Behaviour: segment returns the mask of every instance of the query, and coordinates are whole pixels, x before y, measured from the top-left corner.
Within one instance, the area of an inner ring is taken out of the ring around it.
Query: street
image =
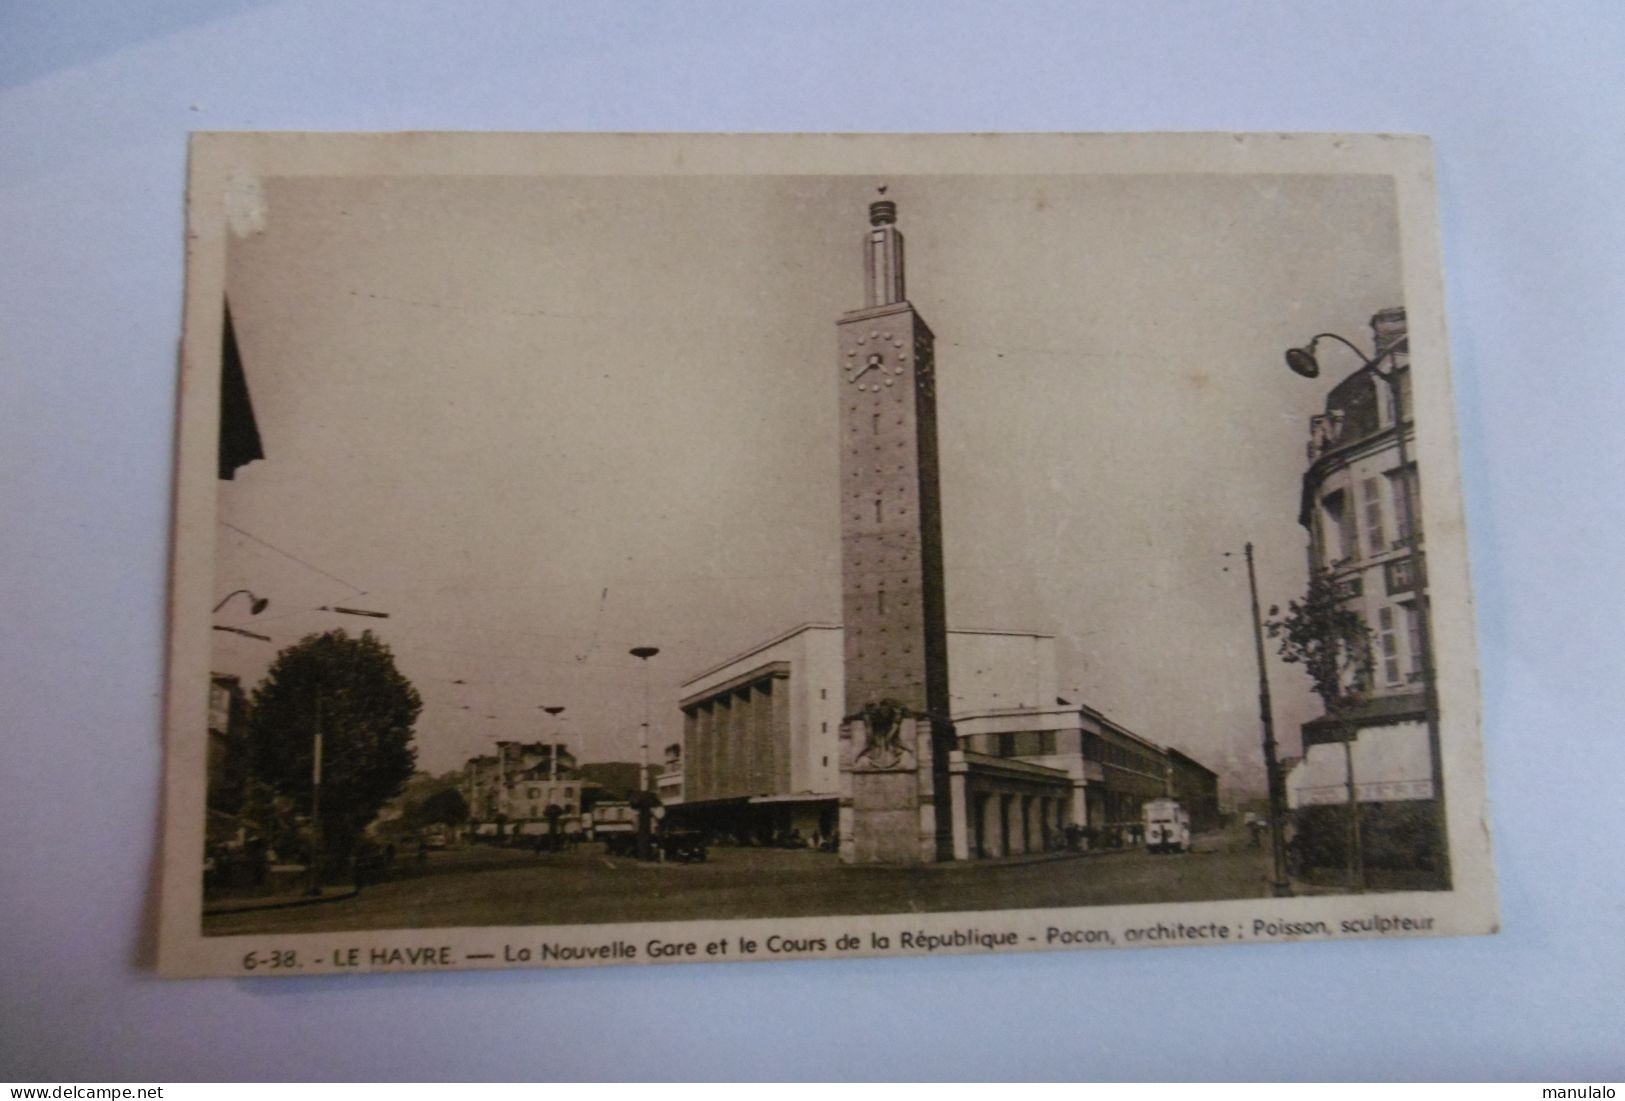
[[[654,864],[604,856],[600,845],[588,844],[573,852],[550,854],[483,848],[433,853],[424,867],[332,902],[214,914],[204,917],[205,936],[455,926],[570,924],[1037,908],[1261,897],[1268,894],[1268,852],[1250,847],[1242,829],[1198,835],[1190,854],[1156,856],[1139,850],[912,867],[842,866],[834,855],[804,850],[716,847],[703,864]]]

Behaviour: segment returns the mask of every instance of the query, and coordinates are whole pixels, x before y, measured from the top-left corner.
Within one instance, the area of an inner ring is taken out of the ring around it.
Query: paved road
[[[1139,851],[1044,859],[1033,862],[982,862],[909,868],[841,866],[833,855],[806,851],[715,848],[708,863],[695,865],[649,864],[606,856],[593,844],[572,853],[540,855],[482,848],[435,855],[423,874],[370,886],[354,898],[296,908],[212,915],[204,920],[205,935],[453,926],[528,925],[1035,908],[1166,901],[1192,901],[1267,896],[1267,852],[1249,847],[1240,830],[1199,836],[1193,853],[1158,857]]]

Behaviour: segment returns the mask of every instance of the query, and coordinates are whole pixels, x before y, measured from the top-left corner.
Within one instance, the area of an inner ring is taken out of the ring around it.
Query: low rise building
[[[1172,795],[1188,810],[1192,830],[1199,832],[1218,828],[1222,821],[1217,773],[1179,750],[1169,747],[1166,752],[1172,776]]]
[[[562,743],[498,742],[496,754],[472,757],[464,765],[464,783],[473,831],[479,836],[514,836],[552,833],[555,826],[562,832],[579,832],[585,782],[578,776],[575,758]]]

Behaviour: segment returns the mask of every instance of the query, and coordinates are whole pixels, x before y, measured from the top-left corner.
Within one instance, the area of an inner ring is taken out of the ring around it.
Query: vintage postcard
[[[201,134],[193,140],[170,645],[160,969],[171,976],[248,975],[1026,951],[1492,933],[1497,919],[1485,810],[1472,621],[1429,143],[1416,137],[1308,135],[731,136],[727,135]]]

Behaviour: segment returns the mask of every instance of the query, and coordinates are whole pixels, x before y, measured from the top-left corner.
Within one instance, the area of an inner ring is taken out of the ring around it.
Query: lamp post
[[[321,821],[321,798],[323,749],[322,698],[318,687],[315,701],[313,742],[310,877],[307,895],[318,896],[322,893],[321,880],[321,865],[323,842],[323,831]],[[378,618],[389,618],[389,613],[344,607],[322,606],[316,610]],[[267,601],[256,601],[255,615],[263,609]]]
[[[639,659],[643,669],[644,716],[641,728],[640,749],[639,791],[637,800],[638,816],[637,852],[639,859],[649,860],[653,802],[650,797],[648,745],[651,719],[648,660],[659,653],[659,648],[651,646],[637,646],[628,652]]]
[[[657,647],[647,646],[639,646],[630,650],[630,654],[640,659],[643,669],[644,716],[641,728],[640,747],[640,790],[649,790],[649,768],[648,745],[650,730],[650,695],[648,665],[648,660],[660,652]]]
[[[560,746],[559,741],[555,740],[549,746],[550,776],[550,782],[556,782],[558,778],[558,769],[557,762]],[[555,720],[555,729],[550,736],[556,739],[561,736],[561,731],[557,717],[565,711],[565,706],[543,706],[541,709]]]
[[[1291,371],[1311,380],[1320,374],[1315,349],[1321,339],[1336,340],[1354,353],[1388,388],[1400,474],[1398,481],[1406,530],[1402,533],[1411,550],[1412,576],[1416,594],[1415,615],[1418,653],[1416,659],[1422,687],[1434,809],[1435,858],[1444,886],[1449,889],[1452,879],[1446,813],[1439,716],[1434,670],[1427,578],[1419,517],[1414,504],[1406,412],[1396,354],[1408,348],[1408,335],[1400,335],[1368,357],[1356,344],[1336,333],[1317,333],[1305,346],[1289,349],[1284,358]]]
[[[315,703],[314,718],[312,780],[311,845],[309,864],[309,882],[305,894],[313,897],[322,895],[321,877],[322,842],[321,801],[323,743],[322,718],[322,699],[318,691]]]

